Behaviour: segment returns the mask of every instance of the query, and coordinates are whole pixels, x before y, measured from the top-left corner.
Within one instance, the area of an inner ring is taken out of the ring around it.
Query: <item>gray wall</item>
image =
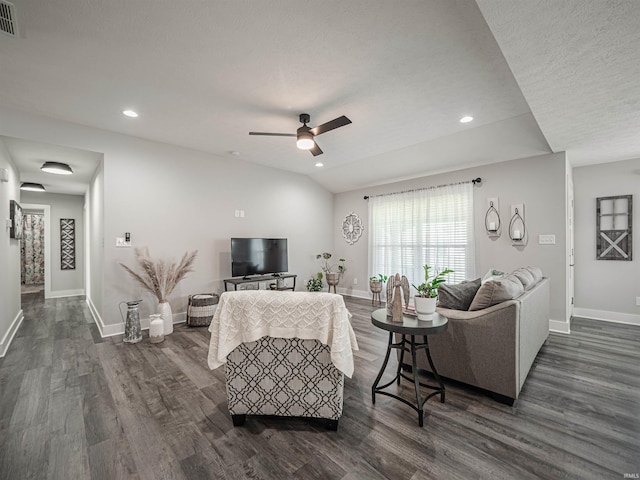
[[[566,162],[564,153],[538,156],[467,169],[337,194],[334,201],[334,254],[347,259],[347,269],[341,285],[342,292],[370,298],[368,287],[368,278],[371,274],[380,273],[391,274],[397,272],[368,272],[368,205],[362,196],[394,192],[469,180],[482,176],[482,184],[474,186],[474,210],[476,241],[476,277],[482,276],[492,267],[508,272],[522,265],[538,265],[551,280],[551,320],[567,324],[566,293],[566,280],[567,276],[565,203],[566,199]],[[515,247],[511,245],[506,229],[510,218],[510,204],[524,203],[529,240],[525,247]],[[488,197],[499,197],[500,213],[504,227],[502,236],[497,239],[488,238],[484,228],[484,220]],[[363,221],[365,228],[364,234],[356,244],[351,247],[342,237],[340,228],[343,218],[351,212],[357,213]],[[539,234],[556,234],[556,245],[538,245]]]
[[[9,238],[9,229],[5,227],[5,221],[10,218],[9,207],[10,200],[19,201],[20,197],[18,173],[12,161],[4,143],[0,139],[0,168],[8,169],[9,182],[0,182],[0,221],[2,221],[0,247],[0,357],[4,355],[13,336],[22,318],[22,314],[20,294],[20,245],[19,240]]]
[[[51,297],[79,294],[84,294],[84,214],[83,210],[84,200],[83,196],[23,191],[21,195],[21,203],[50,205],[51,209],[51,238],[45,238],[45,242],[50,242],[51,250],[50,266],[52,271],[44,273],[51,276]],[[76,257],[76,268],[72,270],[61,270],[60,223],[61,218],[71,218],[75,220],[76,235],[75,239]]]
[[[89,195],[90,215],[98,216],[103,208],[103,235],[104,243],[102,300],[98,299],[92,279],[90,289],[91,299],[104,324],[104,334],[116,333],[122,326],[117,303],[142,297],[141,316],[155,311],[157,302],[152,295],[142,291],[120,266],[119,262],[134,265],[133,249],[115,247],[115,238],[131,232],[133,246],[148,246],[154,258],[178,258],[189,249],[200,251],[193,271],[178,287],[169,300],[175,314],[185,314],[188,294],[222,290],[222,278],[230,276],[230,236],[285,237],[289,239],[289,270],[299,275],[298,289],[304,289],[303,283],[316,269],[314,254],[332,243],[333,195],[307,177],[253,164],[232,156],[217,156],[0,108],[1,134],[104,153],[103,171],[91,186],[96,190]],[[94,275],[95,252],[92,238],[90,276]],[[90,229],[99,230],[99,217],[90,220]],[[244,218],[236,218],[234,212],[241,209],[245,212]],[[103,188],[103,206],[99,202],[99,196],[99,188]]]
[[[640,297],[640,196],[640,158],[626,161],[574,168],[575,228],[575,315],[629,323],[640,324],[640,306],[636,306],[636,297]],[[596,260],[596,198],[601,197],[622,195],[633,194],[633,230],[632,261]]]

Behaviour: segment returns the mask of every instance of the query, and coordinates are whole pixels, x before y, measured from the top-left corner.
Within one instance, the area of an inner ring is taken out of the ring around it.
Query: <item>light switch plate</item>
[[[116,237],[116,247],[131,247],[131,242],[126,242],[125,237]]]
[[[543,235],[539,235],[539,244],[542,245],[555,245],[556,242],[555,235],[551,234],[547,234]]]

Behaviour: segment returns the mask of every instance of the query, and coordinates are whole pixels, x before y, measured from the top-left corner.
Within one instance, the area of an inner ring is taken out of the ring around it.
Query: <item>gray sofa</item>
[[[475,311],[455,310],[438,307],[437,311],[449,319],[449,324],[446,332],[429,337],[430,352],[436,368],[441,376],[478,387],[492,393],[494,398],[504,403],[511,404],[517,399],[538,352],[548,336],[549,330],[549,280],[543,277],[536,285],[515,298]],[[418,355],[418,368],[430,371],[426,356]]]

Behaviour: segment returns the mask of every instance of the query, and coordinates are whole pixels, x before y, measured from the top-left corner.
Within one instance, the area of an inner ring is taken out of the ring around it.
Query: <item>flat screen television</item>
[[[287,238],[231,238],[232,277],[243,276],[273,274],[288,272]]]

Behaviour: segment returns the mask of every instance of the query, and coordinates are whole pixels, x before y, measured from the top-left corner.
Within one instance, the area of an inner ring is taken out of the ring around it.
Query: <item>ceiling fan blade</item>
[[[349,124],[352,123],[350,119],[345,116],[342,116],[335,119],[315,127],[310,130],[313,135],[318,135]]]
[[[259,132],[249,132],[249,135],[254,135],[273,136],[277,136],[296,137],[297,135],[298,134],[279,133]]]
[[[313,142],[315,143],[314,147],[309,150],[312,154],[313,156],[317,156],[323,154],[323,152],[320,148],[317,143]]]

